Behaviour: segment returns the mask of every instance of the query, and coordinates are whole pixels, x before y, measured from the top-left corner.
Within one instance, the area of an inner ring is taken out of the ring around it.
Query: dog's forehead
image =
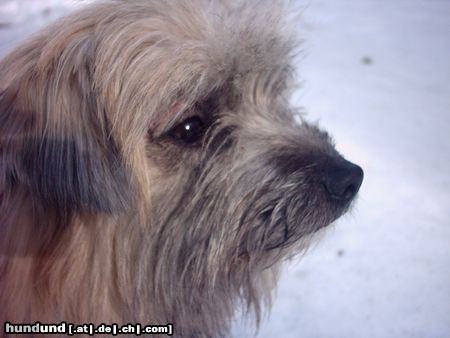
[[[244,92],[252,92],[257,82],[260,87],[280,83],[290,67],[298,43],[288,21],[284,20],[286,7],[283,1],[248,0],[244,1],[205,0],[175,1],[138,1],[121,1],[97,5],[95,16],[92,9],[86,13],[89,18],[96,17],[95,29],[96,41],[96,82],[107,102],[121,102],[120,106],[111,107],[118,119],[121,111],[136,111],[141,123],[143,114],[152,115],[149,123],[163,125],[188,111],[173,108],[182,105],[192,107],[198,102],[206,100],[215,92],[233,91],[249,96]],[[111,11],[112,3],[116,9]]]
[[[231,90],[246,95],[253,95],[245,92],[254,90],[257,81],[259,86],[266,86],[283,81],[291,70],[292,57],[296,46],[295,38],[288,29],[283,19],[283,9],[280,2],[255,1],[235,2],[200,1],[200,6],[188,5],[190,12],[183,8],[183,18],[177,18],[173,12],[166,18],[167,12],[160,12],[162,19],[170,21],[162,47],[172,51],[171,57],[163,61],[173,64],[166,68],[176,82],[186,86],[180,89],[187,97],[170,102],[170,107],[164,111],[167,117],[172,118],[180,115],[180,109],[173,108],[183,106],[188,107],[197,101],[203,101],[215,93],[216,97],[233,96]],[[152,21],[150,15],[147,20]]]

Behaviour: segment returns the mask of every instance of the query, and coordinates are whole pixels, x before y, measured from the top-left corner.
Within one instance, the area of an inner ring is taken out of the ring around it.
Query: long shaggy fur
[[[282,4],[269,1],[233,1],[193,0],[188,1],[118,0],[92,5],[60,21],[34,36],[0,62],[0,320],[13,322],[130,323],[164,324],[172,321],[177,337],[207,337],[226,336],[237,305],[252,309],[259,316],[262,300],[269,299],[281,259],[300,251],[313,233],[335,220],[349,206],[330,202],[319,182],[329,163],[341,160],[326,133],[305,122],[295,123],[294,113],[287,103],[292,83],[292,59],[296,44],[281,20],[284,10]],[[195,145],[179,142],[172,136],[175,127],[193,115],[202,117],[209,125],[202,140]]]

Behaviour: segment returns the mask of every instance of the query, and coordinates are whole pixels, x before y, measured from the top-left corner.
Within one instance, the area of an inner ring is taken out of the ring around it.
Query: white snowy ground
[[[340,220],[306,256],[287,265],[271,315],[263,324],[258,334],[259,338],[450,338],[450,0],[308,0],[299,30],[305,39],[305,56],[299,67],[304,86],[293,99],[296,103],[305,107],[311,119],[316,120],[334,136],[339,150],[349,159],[361,165],[365,171],[365,178],[357,205],[351,214]],[[26,35],[74,5],[67,0],[0,0],[0,55]],[[236,338],[251,337],[253,330],[239,322],[233,331]]]

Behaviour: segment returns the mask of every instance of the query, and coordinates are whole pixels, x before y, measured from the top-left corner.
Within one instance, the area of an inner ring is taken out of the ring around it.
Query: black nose
[[[358,191],[362,183],[364,174],[362,168],[348,161],[342,159],[337,163],[329,166],[323,178],[323,183],[330,197],[336,200],[347,202],[354,198]]]

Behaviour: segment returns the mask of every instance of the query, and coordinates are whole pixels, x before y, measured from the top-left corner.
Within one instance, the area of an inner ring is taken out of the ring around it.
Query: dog
[[[207,0],[118,0],[90,4],[39,32],[0,61],[0,320],[4,323],[113,323],[172,324],[175,337],[224,337],[230,335],[230,324],[239,306],[259,317],[275,285],[283,260],[304,250],[316,233],[336,220],[352,206],[363,179],[363,169],[340,156],[327,132],[308,122],[288,101],[296,82],[293,65],[298,48],[297,38],[285,19],[286,7],[282,2]]]

